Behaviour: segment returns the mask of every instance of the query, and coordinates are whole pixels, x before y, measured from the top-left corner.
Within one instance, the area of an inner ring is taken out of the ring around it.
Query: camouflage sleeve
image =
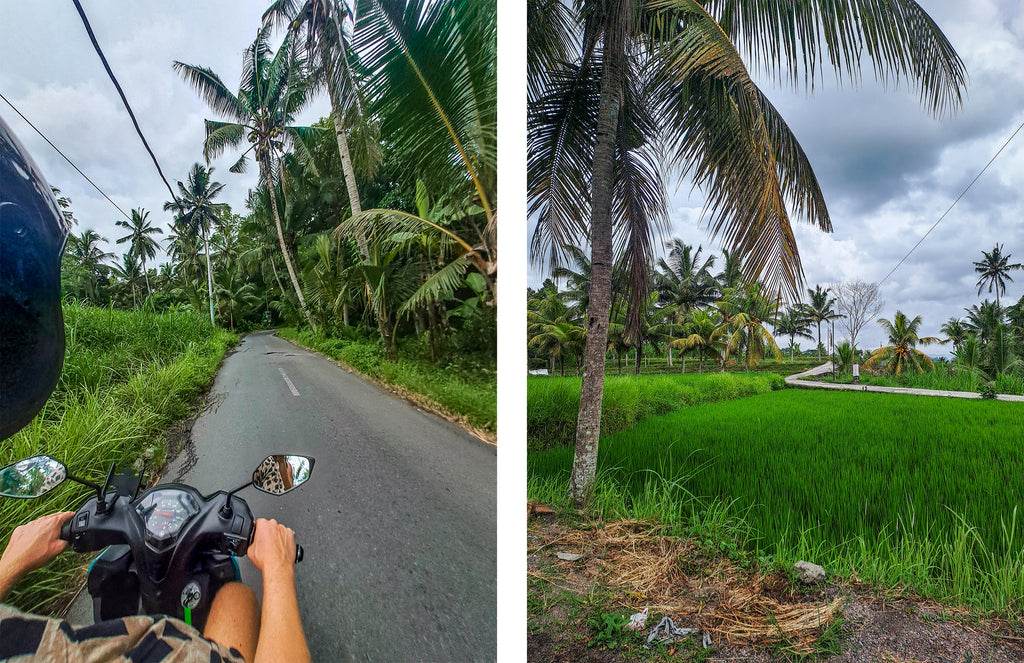
[[[163,661],[177,663],[244,663],[241,654],[233,648],[229,649],[203,638],[199,632],[179,620],[163,617],[139,616],[107,621],[84,627],[73,627],[65,621],[23,613],[9,606],[0,604],[0,661],[11,659],[18,661],[71,661],[96,662],[128,659],[134,663]]]

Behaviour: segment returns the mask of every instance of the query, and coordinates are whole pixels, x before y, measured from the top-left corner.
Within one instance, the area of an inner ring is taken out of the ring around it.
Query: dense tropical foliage
[[[267,8],[262,25],[244,51],[241,83],[232,89],[214,71],[199,64],[174,62],[174,69],[211,108],[204,142],[195,146],[202,159],[180,176],[174,198],[164,204],[164,217],[138,208],[123,220],[125,253],[115,255],[107,239],[88,229],[74,232],[64,259],[63,295],[84,303],[120,308],[197,311],[224,328],[294,327],[315,331],[319,337],[378,344],[391,360],[401,353],[441,369],[453,365],[475,367],[493,378],[496,331],[496,28],[495,5],[444,0],[360,1],[357,6],[343,0],[276,1]],[[222,201],[234,174],[246,170],[254,160],[260,176],[243,209],[232,209]],[[331,100],[331,116],[303,127],[294,118],[322,92]],[[215,173],[208,160],[227,152],[238,156],[229,173]],[[61,197],[67,215],[72,202]]]

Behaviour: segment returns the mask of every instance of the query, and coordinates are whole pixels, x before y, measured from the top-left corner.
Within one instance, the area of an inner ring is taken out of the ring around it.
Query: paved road
[[[980,399],[982,394],[976,392],[893,387],[886,387],[863,384],[830,383],[805,380],[801,378],[823,375],[833,370],[831,362],[826,363],[798,374],[791,375],[785,378],[786,383],[797,388],[814,389],[840,390],[927,396],[935,396],[955,398]],[[997,394],[996,400],[1024,402],[1024,396],[1001,394]]]
[[[292,527],[307,554],[296,573],[302,617],[314,661],[463,661],[494,660],[496,653],[496,449],[470,436],[456,426],[420,410],[329,362],[269,333],[250,334],[225,361],[211,390],[211,404],[192,429],[193,447],[180,455],[165,473],[164,480],[179,480],[203,490],[228,489],[249,480],[253,468],[271,452],[295,452],[314,456],[317,462],[309,483],[287,495],[274,497],[249,489],[242,493],[257,517],[274,517]],[[243,579],[259,590],[259,574],[247,559],[242,562]]]

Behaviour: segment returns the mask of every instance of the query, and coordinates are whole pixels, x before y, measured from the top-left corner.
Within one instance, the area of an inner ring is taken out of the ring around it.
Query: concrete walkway
[[[876,386],[863,384],[849,384],[829,383],[803,380],[802,378],[823,375],[832,371],[832,362],[827,362],[822,365],[801,373],[786,377],[785,382],[791,386],[804,389],[823,389],[886,393],[926,396],[936,396],[956,398],[980,399],[981,395],[975,392],[889,387]],[[1024,402],[1024,396],[999,394],[995,396],[997,400],[1008,401]]]

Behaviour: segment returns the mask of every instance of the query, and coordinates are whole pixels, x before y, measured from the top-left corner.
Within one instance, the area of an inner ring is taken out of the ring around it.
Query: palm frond
[[[429,303],[443,301],[450,298],[463,282],[467,272],[473,265],[468,254],[462,254],[433,274],[398,308],[397,315],[404,315]]]
[[[855,82],[859,80],[864,53],[870,58],[876,79],[886,84],[907,80],[930,111],[937,116],[960,107],[967,80],[966,67],[934,21],[915,0],[815,0],[804,2],[769,0],[762,2],[732,2],[728,0],[709,0],[705,5],[710,14],[716,16],[725,34],[765,71],[774,73],[777,81],[798,87],[802,76],[804,87],[813,88],[816,72],[824,73],[823,63],[830,64],[840,78],[845,75]]]
[[[173,65],[174,70],[189,84],[194,88],[213,110],[229,118],[240,122],[245,120],[246,116],[244,108],[238,99],[225,85],[218,76],[210,69],[175,61]]]
[[[228,149],[242,144],[245,139],[245,132],[248,127],[242,123],[233,123],[205,120],[205,128],[206,134],[203,153],[204,157],[208,163]]]

